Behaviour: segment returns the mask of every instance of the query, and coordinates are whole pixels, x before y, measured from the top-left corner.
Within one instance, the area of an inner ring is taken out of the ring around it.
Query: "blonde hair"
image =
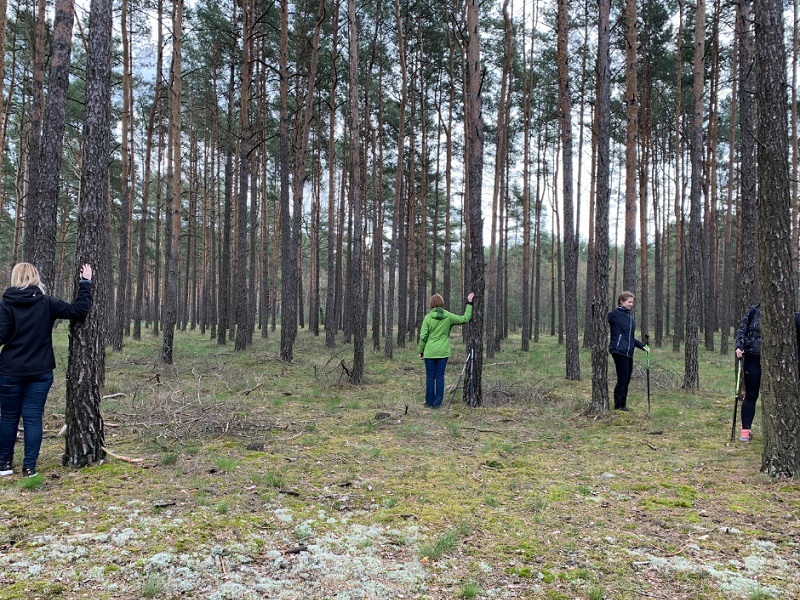
[[[11,287],[25,288],[32,286],[38,287],[44,294],[44,287],[41,282],[39,272],[33,264],[25,262],[19,262],[13,268],[11,274]]]
[[[444,301],[443,297],[439,294],[435,294],[431,296],[429,305],[431,309],[438,308],[444,308]]]
[[[621,306],[623,302],[627,300],[635,297],[633,293],[629,291],[624,291],[619,295],[618,300],[618,306]]]

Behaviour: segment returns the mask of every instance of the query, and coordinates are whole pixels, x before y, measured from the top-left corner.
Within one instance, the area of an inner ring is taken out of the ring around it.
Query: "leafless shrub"
[[[485,404],[491,406],[500,406],[514,403],[530,405],[541,405],[549,403],[552,399],[549,391],[542,386],[542,382],[509,382],[497,380],[499,381],[484,381],[483,398]]]

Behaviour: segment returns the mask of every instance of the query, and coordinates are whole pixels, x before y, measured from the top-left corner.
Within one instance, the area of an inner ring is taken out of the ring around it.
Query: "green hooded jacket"
[[[420,333],[419,352],[427,359],[451,357],[451,349],[449,337],[451,327],[469,322],[472,316],[472,304],[468,303],[463,316],[452,313],[438,307],[430,311],[424,318]]]

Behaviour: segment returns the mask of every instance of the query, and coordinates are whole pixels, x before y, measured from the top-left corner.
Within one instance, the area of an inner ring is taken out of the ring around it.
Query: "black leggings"
[[[756,406],[756,401],[759,395],[761,376],[761,372],[760,355],[749,355],[744,355],[743,368],[745,394],[741,407],[741,423],[743,429],[750,429],[754,418]]]
[[[620,354],[612,353],[615,366],[617,378],[617,382],[614,389],[614,409],[620,409],[626,408],[626,404],[628,389],[633,369],[633,358]]]

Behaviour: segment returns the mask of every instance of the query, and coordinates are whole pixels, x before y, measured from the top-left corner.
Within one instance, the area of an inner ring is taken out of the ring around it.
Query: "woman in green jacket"
[[[444,392],[444,374],[448,359],[451,355],[451,349],[449,336],[452,326],[470,322],[472,315],[472,302],[475,294],[471,292],[467,298],[467,305],[463,315],[458,315],[444,310],[444,298],[439,294],[434,294],[429,301],[431,310],[424,318],[420,333],[419,352],[420,358],[425,360],[426,370],[426,394],[425,407],[437,409],[442,403]]]

